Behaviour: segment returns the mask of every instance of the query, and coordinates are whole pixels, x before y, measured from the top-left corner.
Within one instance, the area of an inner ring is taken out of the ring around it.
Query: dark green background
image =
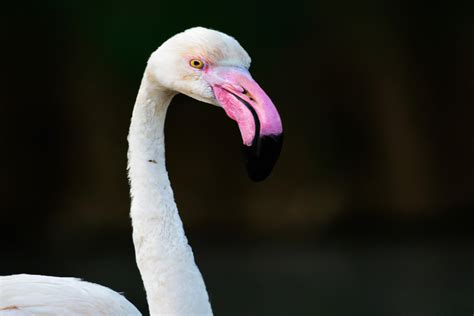
[[[269,180],[258,185],[247,180],[241,159],[240,136],[236,126],[222,111],[180,95],[174,100],[168,116],[166,130],[168,168],[183,222],[205,278],[216,315],[472,315],[474,311],[474,146],[473,141],[474,61],[474,2],[324,1],[292,2],[156,1],[41,1],[3,4],[1,21],[2,51],[0,126],[1,257],[0,275],[23,272],[80,277],[121,291],[146,314],[145,295],[135,263],[128,212],[129,203],[126,173],[127,130],[134,101],[148,55],[167,38],[189,27],[200,25],[217,29],[236,37],[253,58],[251,72],[279,108],[285,127],[285,142],[281,158]]]

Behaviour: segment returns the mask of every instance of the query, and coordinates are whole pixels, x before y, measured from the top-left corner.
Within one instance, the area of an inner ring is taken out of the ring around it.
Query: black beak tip
[[[250,146],[244,146],[244,153],[246,160],[246,167],[249,178],[257,183],[267,178],[270,174],[279,157],[281,151],[283,140],[283,134],[276,135],[262,136],[258,139]]]

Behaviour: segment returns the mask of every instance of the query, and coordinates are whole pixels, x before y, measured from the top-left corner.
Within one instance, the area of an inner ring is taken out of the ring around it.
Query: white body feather
[[[139,311],[127,300],[121,295],[106,287],[74,278],[45,276],[37,275],[20,274],[0,277],[0,316],[10,316],[63,315],[95,315],[99,316],[112,315],[120,316],[131,315],[141,315]]]

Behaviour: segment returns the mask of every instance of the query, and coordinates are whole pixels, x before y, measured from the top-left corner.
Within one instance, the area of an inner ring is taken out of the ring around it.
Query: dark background
[[[474,2],[317,1],[281,3],[248,2],[108,1],[98,2],[89,0],[4,4],[1,21],[2,53],[0,125],[2,154],[0,159],[1,237],[0,274],[31,273],[80,277],[122,291],[146,315],[145,295],[135,263],[131,236],[126,168],[127,134],[132,108],[148,55],[167,38],[189,27],[199,25],[214,28],[236,37],[253,58],[252,74],[277,105],[284,123],[285,143],[280,160],[268,181],[256,184],[247,179],[241,158],[241,141],[237,127],[221,110],[180,95],[172,103],[166,125],[167,163],[176,198],[186,230],[209,291],[216,315],[472,315],[474,311],[474,146],[473,142],[474,60]]]

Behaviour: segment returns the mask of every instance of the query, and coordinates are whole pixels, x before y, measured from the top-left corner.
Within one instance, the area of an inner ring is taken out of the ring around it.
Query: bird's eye
[[[198,59],[192,59],[190,62],[190,66],[197,69],[202,69],[204,66],[204,62]]]

